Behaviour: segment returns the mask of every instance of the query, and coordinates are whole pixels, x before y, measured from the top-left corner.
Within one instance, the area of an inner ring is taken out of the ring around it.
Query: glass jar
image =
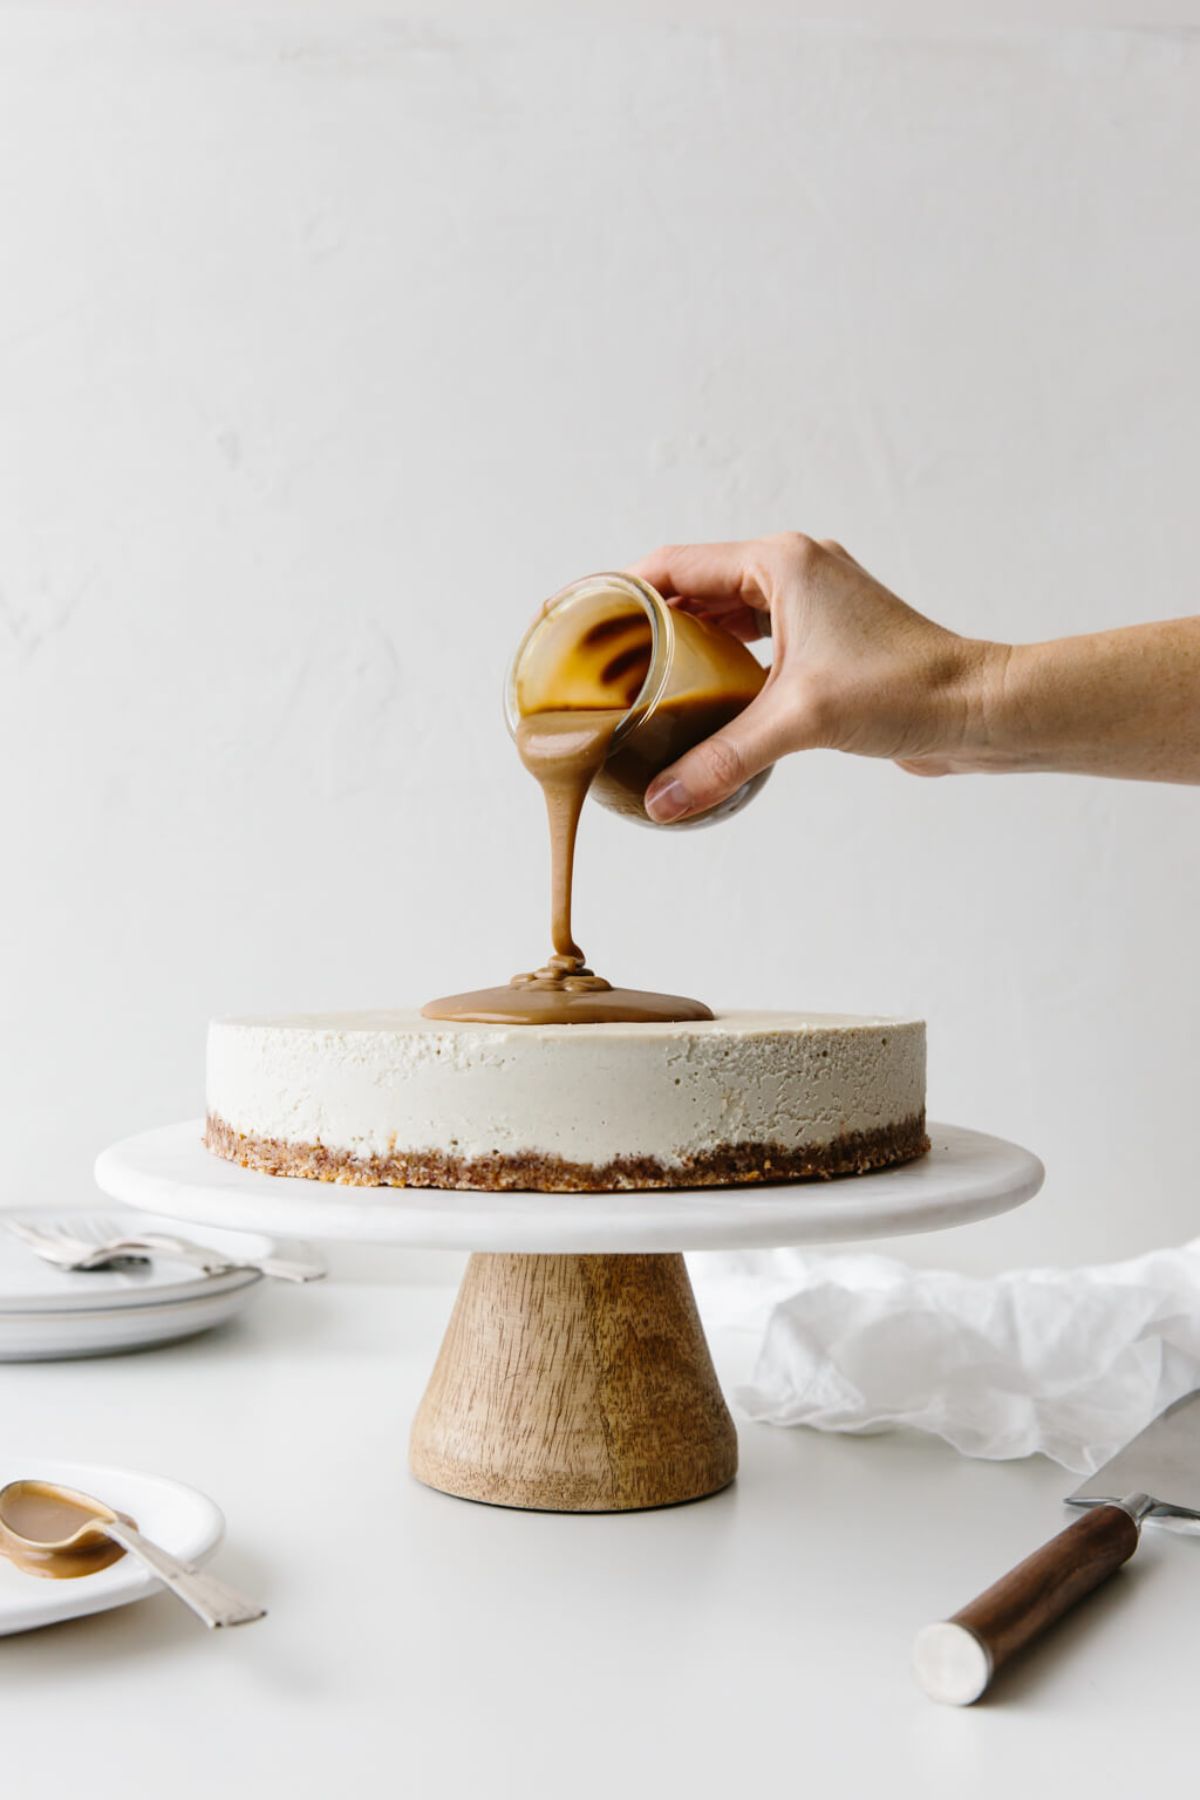
[[[639,824],[656,825],[645,811],[644,794],[651,781],[686,752],[724,726],[759,693],[767,672],[740,640],[719,628],[671,606],[646,582],[618,571],[585,576],[549,599],[517,648],[506,680],[505,707],[509,729],[514,735],[522,716],[561,711],[611,711],[619,714],[608,756],[589,791],[601,804]],[[762,770],[713,809],[670,824],[672,830],[711,824],[740,810],[764,784],[770,771]]]

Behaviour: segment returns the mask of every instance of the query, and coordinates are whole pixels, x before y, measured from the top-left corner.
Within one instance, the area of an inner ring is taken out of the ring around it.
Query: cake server
[[[1009,1659],[1038,1636],[1135,1553],[1145,1519],[1168,1518],[1200,1521],[1200,1393],[1199,1389],[1176,1401],[1066,1500],[1088,1511],[947,1621],[926,1626],[915,1639],[913,1658],[917,1682],[931,1698],[948,1704],[967,1705],[980,1698]]]

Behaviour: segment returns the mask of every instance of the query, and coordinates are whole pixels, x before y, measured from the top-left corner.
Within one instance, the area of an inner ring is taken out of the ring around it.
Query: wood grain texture
[[[471,1258],[426,1392],[414,1421],[409,1454],[414,1474],[427,1485],[458,1496],[494,1504],[557,1511],[611,1511],[651,1507],[699,1498],[727,1486],[737,1470],[737,1435],[717,1382],[682,1255],[673,1254],[564,1256],[478,1253]]]
[[[949,1621],[966,1628],[983,1644],[989,1656],[993,1675],[1018,1651],[1022,1649],[1127,1560],[1137,1548],[1140,1531],[1126,1510],[1103,1504],[1091,1510],[1019,1564]]]

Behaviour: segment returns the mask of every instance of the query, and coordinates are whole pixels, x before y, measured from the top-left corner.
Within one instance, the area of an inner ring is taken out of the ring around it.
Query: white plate
[[[211,1293],[200,1293],[186,1300],[85,1311],[0,1313],[0,1362],[40,1361],[99,1356],[174,1342],[208,1330],[236,1316],[256,1298],[258,1282]]]
[[[1045,1173],[1032,1153],[996,1137],[950,1125],[930,1124],[932,1150],[914,1163],[853,1178],[755,1187],[590,1194],[510,1193],[349,1187],[252,1172],[210,1154],[201,1142],[202,1121],[193,1120],[136,1135],[102,1152],[94,1171],[101,1190],[126,1203],[193,1224],[300,1233],[307,1238],[378,1242],[417,1247],[529,1253],[601,1254],[783,1246],[922,1231],[968,1223],[1015,1207],[1037,1193]]]
[[[92,1495],[132,1517],[147,1536],[186,1562],[203,1562],[213,1553],[224,1533],[224,1519],[218,1507],[201,1492],[166,1478],[103,1466],[15,1455],[6,1447],[0,1450],[0,1485],[22,1478],[51,1480]],[[0,1556],[0,1635],[6,1635],[121,1606],[158,1591],[162,1584],[128,1554],[105,1570],[69,1581],[28,1576]]]
[[[5,1214],[0,1214],[0,1315],[46,1311],[56,1313],[154,1305],[251,1287],[264,1279],[256,1270],[242,1269],[211,1277],[181,1262],[162,1257],[133,1269],[74,1272],[54,1268],[4,1228]],[[103,1222],[131,1232],[154,1230],[180,1235],[177,1222],[117,1208],[95,1206],[62,1213],[9,1209],[13,1218],[64,1227],[89,1241],[96,1234],[87,1227]],[[191,1235],[195,1240],[224,1254],[257,1258],[276,1252],[276,1241],[263,1235],[198,1228]]]

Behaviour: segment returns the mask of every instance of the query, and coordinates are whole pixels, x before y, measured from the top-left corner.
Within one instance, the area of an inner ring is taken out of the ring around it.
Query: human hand
[[[788,532],[752,542],[663,547],[630,567],[630,572],[649,582],[673,604],[751,642],[769,627],[775,655],[762,691],[740,715],[657,777],[646,792],[646,810],[657,822],[668,823],[707,810],[786,753],[824,747],[894,761],[914,773],[941,774],[978,765],[971,759],[974,744],[986,741],[987,689],[1002,676],[1007,647],[964,639],[919,614],[875,580],[837,543]]]

